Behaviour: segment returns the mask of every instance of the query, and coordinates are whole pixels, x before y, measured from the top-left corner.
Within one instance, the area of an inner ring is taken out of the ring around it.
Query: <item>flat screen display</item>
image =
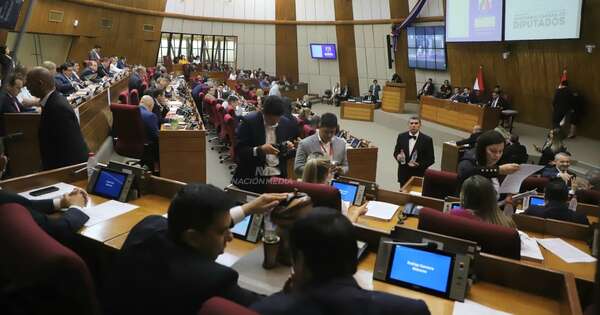
[[[571,39],[580,37],[580,32],[583,0],[529,0],[525,1],[521,0],[506,0],[505,25],[505,40],[532,40],[555,39]]]
[[[239,222],[231,228],[231,232],[236,235],[243,237],[246,237],[249,226],[252,219],[252,218],[251,214],[250,216],[246,216],[243,220]]]
[[[7,29],[14,29],[18,20],[20,10],[25,0],[5,0],[0,2],[0,28]]]
[[[447,294],[452,273],[453,263],[453,256],[439,252],[399,245],[395,245],[393,249],[394,251],[392,257],[391,267],[389,271],[389,279],[402,285],[410,287],[415,287],[438,294]]]
[[[125,182],[127,177],[126,174],[113,171],[105,170],[101,170],[96,181],[94,188],[94,193],[98,195],[113,199],[119,199]]]
[[[352,204],[354,203],[358,189],[358,185],[333,180],[331,183],[332,186],[336,188],[340,191],[341,199]]]
[[[337,58],[336,45],[334,44],[310,44],[311,56],[314,59],[327,59],[334,60]]]
[[[545,201],[543,197],[541,197],[531,196],[529,199],[529,205],[532,206],[543,206],[545,205]]]
[[[446,56],[444,26],[433,26],[431,27],[411,27],[407,28],[408,50],[408,60],[410,68],[436,70],[446,70]]]
[[[503,17],[503,0],[446,0],[446,42],[490,42],[502,40]],[[528,0],[519,0],[522,2],[528,2]]]

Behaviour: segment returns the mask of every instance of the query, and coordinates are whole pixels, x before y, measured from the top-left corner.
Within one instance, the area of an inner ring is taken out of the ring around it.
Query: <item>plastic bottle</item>
[[[410,161],[412,162],[416,162],[418,156],[418,152],[417,149],[414,149],[413,154],[412,153]]]
[[[576,195],[573,195],[573,196],[570,201],[568,206],[570,210],[575,211],[576,211],[578,203]]]
[[[93,174],[95,168],[97,164],[97,160],[94,152],[89,152],[88,156],[87,167],[88,181],[90,180]]]
[[[398,156],[398,160],[400,163],[402,165],[406,164],[406,156],[402,148]]]

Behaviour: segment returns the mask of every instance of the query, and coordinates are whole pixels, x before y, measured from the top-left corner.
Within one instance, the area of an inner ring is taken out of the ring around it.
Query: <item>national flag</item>
[[[484,79],[483,70],[483,66],[481,65],[478,70],[474,84],[473,89],[474,90],[484,91],[485,89]]]

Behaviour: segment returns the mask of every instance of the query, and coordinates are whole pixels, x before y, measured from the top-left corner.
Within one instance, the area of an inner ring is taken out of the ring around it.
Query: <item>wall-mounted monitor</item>
[[[334,44],[310,44],[311,57],[314,59],[326,59],[333,60],[337,59],[336,45]]]
[[[579,38],[580,34],[582,11],[582,4],[583,0],[529,0],[525,1],[521,0],[506,0],[505,25],[505,40],[533,40],[556,39],[572,39]]]
[[[13,30],[15,27],[19,17],[19,13],[22,6],[25,0],[5,0],[0,2],[0,28]]]
[[[409,68],[435,70],[447,70],[446,58],[445,38],[445,30],[443,26],[432,26],[430,27],[411,27],[407,28],[408,50],[408,58]]]
[[[487,42],[502,41],[503,13],[503,0],[448,0],[446,3],[446,42]],[[522,2],[529,2],[522,0],[518,0]]]

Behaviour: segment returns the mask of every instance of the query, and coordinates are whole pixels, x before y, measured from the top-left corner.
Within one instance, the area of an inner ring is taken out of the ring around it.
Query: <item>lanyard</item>
[[[333,153],[334,153],[332,145],[332,141],[330,141],[329,145],[330,149],[329,152],[330,160],[334,159],[333,158]],[[327,154],[327,151],[323,144],[323,142],[319,141],[321,148],[323,152],[323,153]]]

